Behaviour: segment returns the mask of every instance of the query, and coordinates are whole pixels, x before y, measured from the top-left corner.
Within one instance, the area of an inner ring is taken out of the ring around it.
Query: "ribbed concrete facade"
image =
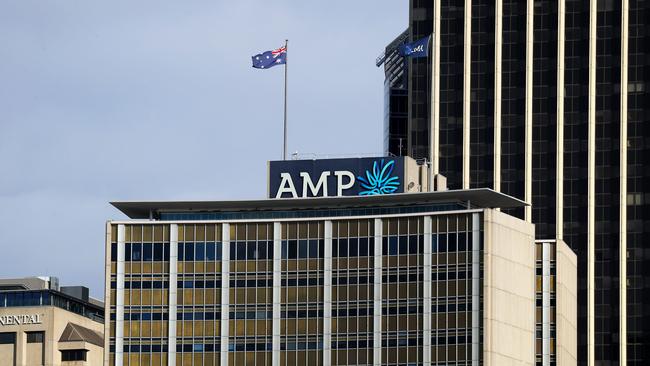
[[[171,203],[172,211],[162,208],[151,212],[152,220],[135,219],[109,222],[106,235],[107,271],[107,366],[242,365],[469,365],[536,365],[536,314],[553,311],[556,288],[547,287],[547,307],[540,303],[538,266],[546,262],[544,283],[555,284],[555,257],[543,263],[534,238],[534,225],[496,209],[488,200],[496,197],[519,207],[522,202],[486,189],[475,194],[472,206],[453,192],[401,195],[393,205],[360,197],[343,204],[341,200],[299,199],[296,209],[276,208],[274,200],[264,201],[254,210],[247,201],[238,209],[237,202],[199,211],[181,208],[184,203]],[[556,338],[554,318],[547,318],[546,337],[549,351],[560,345],[571,354],[572,344]],[[569,290],[575,292],[575,263],[565,267]],[[575,301],[566,301],[569,310],[564,318],[575,325]],[[567,340],[575,339],[575,328],[567,327]],[[433,200],[443,194],[449,197],[442,201]],[[283,200],[279,204],[288,205],[292,200]]]
[[[578,359],[580,365],[642,365],[650,363],[650,323],[642,310],[649,306],[650,275],[643,269],[649,267],[650,256],[642,245],[650,240],[650,227],[647,223],[650,179],[648,156],[650,88],[650,33],[646,30],[650,13],[650,2],[626,0],[526,0],[470,0],[434,1],[410,0],[410,39],[415,40],[437,31],[433,59],[407,60],[409,71],[409,108],[408,151],[388,151],[395,154],[430,159],[437,173],[444,175],[450,188],[489,187],[529,202],[532,206],[506,211],[535,224],[537,239],[563,240],[577,253],[579,274],[578,299]]]

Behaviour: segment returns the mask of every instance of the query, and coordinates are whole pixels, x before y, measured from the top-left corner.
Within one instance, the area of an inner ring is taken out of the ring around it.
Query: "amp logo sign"
[[[404,161],[402,157],[380,157],[378,158],[364,158],[342,159],[310,160],[276,161],[269,162],[269,180],[269,198],[291,198],[380,195],[404,192]]]

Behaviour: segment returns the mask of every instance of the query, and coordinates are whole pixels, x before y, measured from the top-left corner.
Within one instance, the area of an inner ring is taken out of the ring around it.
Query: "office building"
[[[54,277],[33,277],[28,278],[0,280],[0,366],[32,366],[41,365],[54,366],[77,365],[100,365],[103,361],[103,345],[104,304],[89,297],[87,288],[79,286],[69,287],[59,287],[58,279]]]
[[[579,278],[579,364],[584,365],[644,365],[650,363],[650,318],[648,314],[649,255],[643,244],[648,242],[650,227],[647,223],[648,199],[648,147],[649,105],[648,78],[650,33],[646,31],[650,5],[648,1],[613,0],[439,1],[410,0],[409,41],[433,34],[432,57],[406,60],[403,67],[408,70],[408,132],[389,126],[386,141],[393,141],[392,130],[408,137],[406,153],[387,143],[389,153],[429,159],[435,174],[446,175],[450,189],[488,187],[528,202],[532,206],[506,211],[535,224],[537,240],[562,239],[577,253]]]
[[[410,364],[433,365],[535,365],[536,357],[552,359],[559,365],[575,365],[575,304],[576,282],[575,256],[562,241],[535,244],[533,225],[498,210],[522,207],[524,202],[489,189],[402,193],[409,188],[408,160],[388,158],[269,163],[269,199],[253,201],[185,202],[117,202],[112,204],[130,219],[109,221],[106,227],[106,334],[106,365],[399,365]]]
[[[408,140],[407,136],[408,126],[408,75],[407,64],[402,56],[399,55],[398,46],[408,40],[409,32],[407,29],[388,45],[385,50],[376,62],[377,67],[383,66],[385,75],[384,94],[384,141],[385,151],[389,151],[396,156],[407,156],[407,144]]]

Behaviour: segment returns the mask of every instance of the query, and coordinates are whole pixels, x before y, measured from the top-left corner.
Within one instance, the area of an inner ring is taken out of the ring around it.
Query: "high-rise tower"
[[[577,252],[579,265],[579,360],[581,365],[640,365],[650,363],[650,316],[647,316],[650,254],[643,245],[650,237],[648,218],[649,182],[648,157],[650,34],[645,28],[650,11],[650,2],[635,0],[535,0],[457,0],[435,1],[410,0],[409,41],[434,34],[432,57],[410,60],[404,65],[408,72],[408,112],[406,153],[387,144],[389,153],[431,159],[434,172],[446,176],[449,188],[489,187],[529,202],[533,206],[508,212],[535,223],[537,239],[563,239]]]

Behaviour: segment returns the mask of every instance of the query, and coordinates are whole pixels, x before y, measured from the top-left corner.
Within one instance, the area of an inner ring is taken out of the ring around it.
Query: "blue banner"
[[[421,57],[428,57],[429,49],[429,45],[431,36],[429,36],[413,42],[400,45],[398,50],[400,55],[404,57],[418,58]]]

